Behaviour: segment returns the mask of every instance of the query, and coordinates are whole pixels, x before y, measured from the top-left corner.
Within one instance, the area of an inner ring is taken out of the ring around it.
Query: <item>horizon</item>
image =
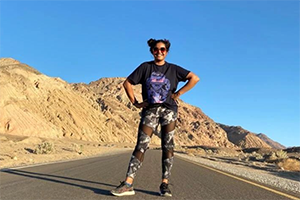
[[[161,39],[165,38],[170,40],[172,46],[165,61],[179,65],[193,72],[201,78],[198,84],[190,91],[180,97],[185,102],[199,108],[208,116],[216,122],[232,126],[239,126],[255,134],[263,133],[273,140],[287,147],[300,146],[299,103],[299,9],[300,3],[296,1],[225,2],[221,1],[208,2],[204,1],[174,2],[150,2],[110,2],[102,1],[28,2],[0,1],[1,14],[0,33],[1,38],[0,57],[10,57],[28,65],[51,77],[59,77],[69,83],[89,83],[103,78],[126,77],[141,63],[153,59],[146,43],[149,38]]]

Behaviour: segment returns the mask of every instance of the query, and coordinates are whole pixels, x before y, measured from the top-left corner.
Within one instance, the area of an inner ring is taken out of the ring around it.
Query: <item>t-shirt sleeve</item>
[[[178,80],[179,81],[183,81],[184,83],[187,79],[186,78],[190,71],[183,68],[179,66],[176,66],[176,72]]]
[[[142,64],[134,70],[134,71],[126,78],[130,80],[133,85],[140,84],[142,80],[144,74],[144,70],[145,68],[144,64]]]

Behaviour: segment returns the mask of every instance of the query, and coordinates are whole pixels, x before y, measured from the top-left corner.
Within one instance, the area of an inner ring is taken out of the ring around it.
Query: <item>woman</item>
[[[162,164],[162,182],[160,186],[160,194],[163,196],[172,196],[171,192],[168,186],[170,176],[170,172],[173,164],[173,156],[174,142],[173,138],[175,130],[175,124],[177,117],[177,99],[183,94],[195,86],[199,79],[195,74],[177,65],[166,62],[165,59],[169,51],[171,45],[169,41],[160,39],[161,40],[149,39],[148,43],[150,51],[154,58],[153,61],[143,63],[128,76],[123,85],[128,97],[134,106],[138,108],[142,108],[142,115],[138,132],[137,143],[130,160],[125,180],[115,189],[110,192],[115,196],[134,195],[135,193],[132,185],[137,171],[140,167],[143,161],[145,152],[148,148],[153,133],[159,124],[161,125]],[[142,92],[143,102],[138,102],[135,97],[132,85],[136,85],[137,84],[142,84]],[[188,81],[182,88],[176,91],[178,83],[181,81],[185,82],[186,80]]]

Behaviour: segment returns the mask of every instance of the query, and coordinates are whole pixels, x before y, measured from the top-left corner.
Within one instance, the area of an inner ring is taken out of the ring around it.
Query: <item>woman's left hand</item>
[[[179,98],[180,94],[178,93],[173,93],[171,96],[171,98],[175,101],[178,106],[179,104]]]
[[[179,99],[180,94],[178,93],[173,93],[171,96],[172,99],[176,101]]]

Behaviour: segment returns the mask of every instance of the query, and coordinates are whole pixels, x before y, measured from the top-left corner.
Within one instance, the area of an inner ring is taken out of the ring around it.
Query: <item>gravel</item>
[[[293,193],[300,194],[300,173],[295,172],[296,176],[296,180],[293,180],[277,176],[268,171],[264,170],[254,169],[249,167],[238,165],[225,163],[217,160],[215,161],[200,157],[195,156],[191,156],[184,154],[176,153],[176,157],[177,156],[211,167],[219,170],[222,171],[252,180],[267,185],[274,186],[274,187],[293,192]]]

